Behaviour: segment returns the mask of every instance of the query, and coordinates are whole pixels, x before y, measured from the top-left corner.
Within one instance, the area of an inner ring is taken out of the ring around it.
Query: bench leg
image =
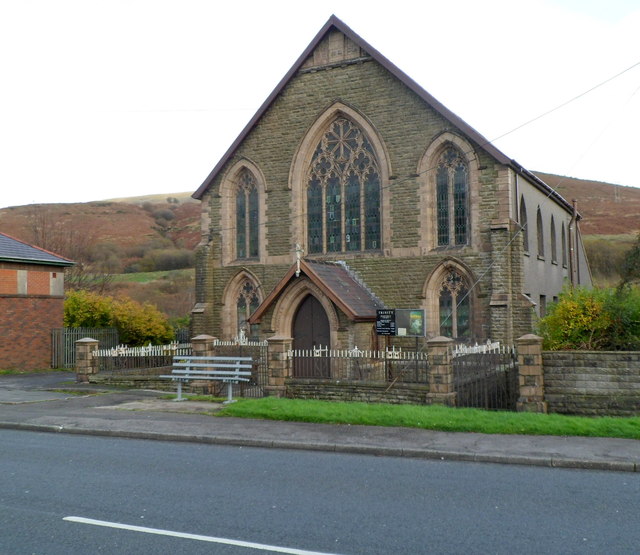
[[[227,400],[222,403],[224,404],[229,404],[235,402],[232,398],[232,393],[233,383],[229,381],[228,383],[227,381]]]
[[[178,380],[177,393],[177,399],[176,397],[175,401],[182,401],[186,400],[182,397],[182,380]]]

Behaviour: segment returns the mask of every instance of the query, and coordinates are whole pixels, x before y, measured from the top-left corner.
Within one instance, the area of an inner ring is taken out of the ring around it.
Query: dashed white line
[[[304,550],[293,548],[274,546],[252,542],[194,534],[180,532],[139,526],[106,521],[74,516],[67,516],[62,519],[69,522],[112,528],[131,531],[150,534],[168,536],[180,538],[235,546],[294,555],[333,555],[328,553]]]

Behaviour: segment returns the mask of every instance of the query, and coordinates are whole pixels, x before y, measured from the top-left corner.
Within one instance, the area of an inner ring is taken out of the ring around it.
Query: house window
[[[468,339],[471,334],[471,309],[469,291],[465,279],[452,269],[445,277],[442,283],[439,295],[439,304],[440,334],[446,337],[462,339]]]
[[[258,257],[259,218],[258,197],[258,192],[254,175],[249,170],[245,169],[239,175],[236,193],[236,259],[254,258]]]
[[[551,220],[550,234],[551,254],[551,259],[552,263],[557,264],[557,251],[556,230],[555,221],[552,215]]]
[[[239,335],[241,329],[248,338],[256,338],[258,334],[258,325],[249,325],[248,320],[251,315],[259,306],[260,302],[256,287],[251,281],[247,279],[242,286],[236,303],[237,317],[237,329]]]
[[[538,208],[537,213],[537,242],[538,256],[543,258],[545,253],[544,252],[544,232],[542,216],[540,208]]]
[[[468,219],[469,215],[468,202],[468,167],[461,154],[457,149],[450,147],[444,151],[439,160],[436,173],[436,208],[437,230],[437,246],[456,246],[468,244]]]
[[[527,223],[527,215],[526,204],[523,196],[520,203],[520,214],[519,212],[521,230],[523,237],[523,248],[526,253],[529,251],[529,235]]]
[[[381,194],[379,165],[372,146],[362,130],[352,122],[344,118],[338,118],[329,127],[316,148],[307,178],[307,217],[308,253],[342,252],[380,249],[380,202]]]

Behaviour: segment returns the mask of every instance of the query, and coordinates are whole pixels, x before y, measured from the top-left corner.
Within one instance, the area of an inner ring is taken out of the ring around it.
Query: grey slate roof
[[[383,304],[353,271],[343,262],[319,261],[301,259],[300,264],[300,273],[306,276],[337,306],[353,321],[375,321],[377,309],[386,308]],[[251,316],[248,321],[253,324],[259,322],[266,311],[279,297],[294,278],[298,266],[294,264]]]
[[[4,261],[33,264],[41,264],[59,266],[72,266],[75,262],[24,242],[2,233],[0,233],[0,261]]]

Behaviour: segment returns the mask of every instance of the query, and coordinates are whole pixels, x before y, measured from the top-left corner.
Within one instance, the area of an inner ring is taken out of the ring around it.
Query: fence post
[[[76,381],[80,383],[88,383],[90,375],[98,373],[97,359],[93,357],[93,352],[98,350],[99,341],[91,338],[84,338],[75,342],[76,354]]]
[[[193,356],[215,356],[215,350],[213,344],[215,338],[206,334],[202,334],[195,337],[191,339],[192,350]]]
[[[452,354],[454,341],[452,339],[444,337],[436,337],[427,341],[428,363],[429,361],[428,380],[430,389],[429,396],[433,404],[443,404],[449,406],[456,406],[456,393],[453,389],[453,358]]]
[[[517,403],[517,411],[522,412],[530,412],[547,413],[548,410],[547,403],[544,399],[545,394],[544,385],[544,370],[542,358],[542,338],[532,334],[527,334],[516,340],[518,359],[518,367],[519,397]]]
[[[274,336],[267,339],[269,347],[268,374],[268,385],[264,387],[266,394],[270,396],[284,397],[286,393],[285,381],[290,375],[290,365],[287,352],[292,348],[292,338]]]

